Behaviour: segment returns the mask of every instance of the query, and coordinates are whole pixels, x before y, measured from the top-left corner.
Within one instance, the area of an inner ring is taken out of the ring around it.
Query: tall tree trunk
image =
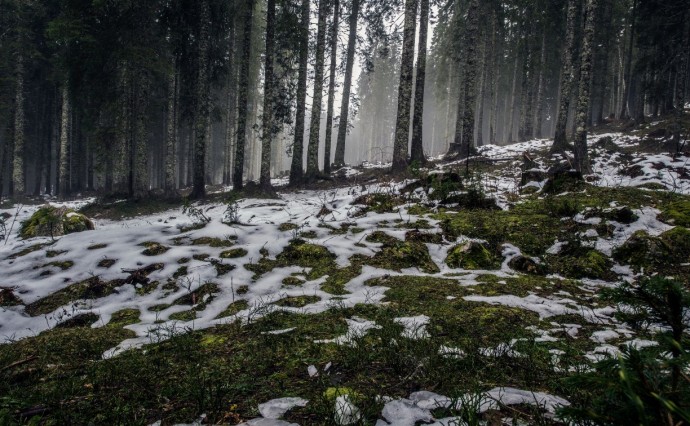
[[[209,0],[200,0],[200,6],[198,52],[198,72],[195,90],[196,108],[194,120],[196,133],[194,155],[194,179],[192,192],[189,198],[196,199],[205,197],[206,193],[205,185],[206,181],[206,153],[208,141],[210,136],[208,132],[210,117],[210,97],[209,88],[210,72],[209,53],[211,36],[210,31],[210,9]]]
[[[349,32],[348,45],[345,74],[341,104],[337,143],[334,164],[338,167],[344,166],[345,162],[345,154],[346,138],[348,131],[350,98],[353,74],[357,36],[357,31],[360,5],[363,0],[352,0],[352,6],[349,21]]]
[[[489,58],[490,54],[489,49],[489,34],[485,31],[482,35],[483,40],[482,45],[482,50],[481,54],[482,58],[482,73],[480,79],[480,86],[478,104],[477,132],[476,146],[484,146],[484,135],[483,131],[484,125],[484,116],[486,93],[486,89],[490,63]]]
[[[583,43],[580,70],[580,80],[577,110],[577,129],[575,141],[574,157],[575,161],[575,168],[578,172],[585,173],[591,173],[591,167],[588,156],[587,141],[587,119],[589,111],[590,95],[592,75],[592,65],[593,47],[595,32],[595,16],[597,5],[597,0],[587,0],[585,31]]]
[[[265,54],[264,77],[264,85],[263,122],[260,180],[260,184],[262,188],[267,189],[271,188],[271,150],[274,137],[276,133],[274,119],[274,99],[275,95],[274,68],[275,21],[276,11],[276,0],[268,0],[267,9],[266,34],[265,40],[266,44]]]
[[[69,91],[67,83],[65,81],[62,91],[62,110],[61,115],[60,138],[59,163],[58,171],[59,175],[58,178],[59,185],[58,194],[60,198],[65,199],[69,193],[69,147],[70,123],[71,109]]]
[[[243,187],[243,177],[247,136],[248,106],[249,95],[250,73],[252,31],[254,0],[246,0],[242,47],[243,50],[239,77],[237,129],[237,138],[234,162],[233,183],[234,189],[240,191]]]
[[[460,145],[460,158],[468,158],[471,154],[474,144],[475,113],[477,93],[476,94],[477,78],[477,40],[479,13],[479,9],[478,0],[470,0],[468,7],[467,24],[465,34],[465,74],[464,85],[465,89],[464,100],[464,111],[462,123],[462,142]]]
[[[633,50],[636,34],[636,28],[638,0],[634,0],[633,7],[630,18],[631,22],[628,44],[626,53],[625,66],[624,89],[622,99],[622,106],[619,115],[619,119],[621,120],[629,118],[630,114],[631,92],[633,81],[632,82],[633,75],[632,71],[633,65],[632,63],[633,59]]]
[[[310,0],[302,0],[299,52],[299,63],[297,93],[297,104],[295,124],[295,132],[293,144],[290,177],[290,185],[296,185],[302,181],[304,172],[303,164],[305,123],[308,69],[309,33],[310,9]]]
[[[575,46],[575,29],[577,17],[577,4],[576,0],[568,0],[567,13],[566,44],[563,53],[563,67],[562,72],[560,100],[554,142],[551,148],[551,152],[564,152],[567,148],[567,125],[570,106],[570,99],[572,94],[575,77],[575,72],[573,64],[573,58]]]
[[[543,124],[545,105],[544,96],[545,98],[545,88],[546,54],[546,28],[543,28],[539,66],[539,70],[538,85],[536,105],[535,118],[534,136],[539,139],[543,138]]]
[[[223,170],[223,185],[229,185],[232,183],[232,168],[234,153],[234,146],[236,126],[237,104],[237,57],[236,46],[237,42],[236,27],[236,23],[237,19],[231,19],[232,25],[230,30],[229,51],[230,59],[228,73],[228,80],[226,112],[225,119],[225,134]]]
[[[405,17],[399,88],[398,93],[397,114],[393,152],[392,172],[402,172],[407,168],[410,130],[410,122],[414,65],[414,55],[417,9],[417,0],[405,0]]]
[[[340,7],[339,0],[333,0],[333,19],[330,37],[331,37],[331,47],[330,72],[328,94],[325,143],[324,152],[324,173],[329,174],[331,171],[331,152],[334,108],[335,86],[337,59],[338,32]]]
[[[516,48],[515,55],[515,59],[513,67],[513,71],[511,91],[510,97],[508,98],[510,106],[506,105],[506,110],[508,110],[508,114],[506,115],[507,125],[505,135],[506,136],[505,143],[510,144],[514,142],[514,130],[515,114],[517,107],[517,87],[519,63],[519,58],[520,56]]]
[[[318,13],[318,26],[317,35],[314,89],[311,114],[310,131],[307,158],[307,178],[312,181],[319,173],[318,155],[323,94],[324,80],[325,57],[326,29],[328,10],[328,0],[319,0]]]
[[[413,123],[411,150],[411,162],[419,164],[423,164],[427,161],[424,154],[423,135],[424,102],[425,90],[427,51],[428,24],[429,18],[429,0],[420,0],[420,18],[419,41],[417,59],[417,68],[415,88]]]
[[[491,45],[492,57],[491,65],[489,67],[489,81],[491,85],[490,94],[492,110],[489,127],[489,143],[493,145],[497,144],[498,103],[498,94],[500,78],[500,71],[499,67],[502,54],[498,44],[498,33],[499,29],[498,20],[498,13],[494,10],[492,13],[492,25],[491,29],[492,37]]]
[[[178,138],[178,80],[177,61],[173,57],[171,61],[172,68],[168,77],[168,96],[167,103],[165,159],[165,178],[164,187],[166,195],[173,196],[176,194],[175,169],[176,165],[176,150]]]
[[[681,148],[681,140],[682,120],[684,112],[686,100],[686,92],[688,85],[688,70],[690,67],[690,13],[686,10],[685,14],[683,31],[681,44],[679,46],[678,58],[679,59],[676,88],[676,100],[674,112],[675,118],[673,129],[673,139],[679,152]]]
[[[24,195],[26,189],[25,184],[24,156],[26,129],[25,117],[24,70],[24,58],[23,54],[19,54],[16,65],[16,88],[14,118],[14,149],[12,175],[12,193],[15,195]]]

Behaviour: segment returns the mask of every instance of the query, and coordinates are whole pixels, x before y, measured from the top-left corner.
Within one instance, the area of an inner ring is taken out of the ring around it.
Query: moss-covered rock
[[[236,248],[231,250],[223,251],[220,255],[220,257],[224,259],[231,259],[240,258],[245,256],[249,253],[246,249],[240,248]]]
[[[690,200],[681,200],[669,204],[662,212],[659,218],[668,223],[679,226],[690,227]]]
[[[569,278],[579,279],[584,278],[607,280],[615,280],[617,275],[610,270],[614,263],[604,254],[596,250],[580,246],[572,245],[569,249],[556,256],[547,256],[548,263],[553,271]]]
[[[484,244],[477,242],[466,242],[468,243],[457,245],[450,250],[446,259],[445,263],[452,268],[460,268],[468,270],[486,270],[495,269],[500,265],[495,257]]]
[[[159,243],[155,242],[145,242],[139,245],[146,247],[146,249],[141,253],[146,256],[157,256],[163,254],[169,250],[169,248]]]
[[[364,259],[362,263],[383,269],[398,271],[403,269],[416,267],[423,272],[428,273],[436,273],[440,271],[438,267],[433,261],[430,256],[426,245],[420,242],[414,241],[402,241],[395,239],[384,244],[380,251],[375,254],[372,258]]]
[[[690,262],[690,229],[678,226],[660,235],[660,239],[664,244],[670,259],[679,263],[683,263]]]
[[[41,236],[56,237],[68,234],[86,231],[95,229],[93,222],[84,215],[73,210],[63,207],[58,208],[49,205],[40,208],[27,220],[22,223],[20,230],[20,236],[25,239],[37,237]]]
[[[524,256],[517,256],[510,260],[508,264],[510,268],[516,271],[531,275],[546,275],[546,270],[545,266],[536,262],[532,259],[528,257]]]
[[[675,264],[688,262],[690,258],[690,231],[682,227],[677,227],[662,234],[658,237],[650,236],[646,231],[638,231],[634,234],[621,246],[614,250],[613,254],[613,258],[622,263],[631,265],[638,270],[642,268],[658,270],[664,269],[668,266],[674,266]]]

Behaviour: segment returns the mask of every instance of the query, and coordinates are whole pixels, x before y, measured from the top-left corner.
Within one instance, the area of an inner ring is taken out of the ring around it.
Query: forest
[[[82,424],[298,426],[302,425],[690,425],[690,0],[0,0],[0,426]]]

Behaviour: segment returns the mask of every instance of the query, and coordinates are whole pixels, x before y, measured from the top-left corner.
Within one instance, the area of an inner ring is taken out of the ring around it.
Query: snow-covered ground
[[[395,238],[404,239],[407,229],[381,228],[383,222],[427,220],[432,228],[440,226],[436,220],[411,214],[412,200],[393,213],[356,215],[360,207],[353,203],[361,194],[398,194],[407,183],[383,182],[319,191],[284,192],[278,200],[245,199],[239,202],[237,224],[224,224],[225,204],[200,205],[210,222],[201,229],[180,232],[194,221],[178,209],[119,221],[95,220],[96,230],[61,237],[21,240],[18,235],[19,223],[32,215],[39,206],[22,206],[0,211],[16,216],[7,221],[16,223],[6,241],[0,243],[1,287],[11,288],[24,305],[0,307],[0,343],[35,335],[77,315],[92,312],[100,317],[93,327],[107,326],[113,314],[126,308],[140,311],[139,322],[125,327],[137,334],[102,354],[106,357],[192,329],[202,329],[234,321],[249,322],[276,310],[313,314],[323,312],[336,305],[350,307],[360,304],[381,304],[387,287],[364,285],[371,278],[402,275],[432,275],[456,280],[459,286],[470,287],[478,285],[477,276],[488,274],[507,279],[520,275],[507,265],[521,250],[506,243],[501,269],[496,271],[466,271],[450,268],[444,261],[451,246],[470,239],[462,236],[455,241],[427,245],[431,258],[441,272],[426,274],[414,268],[399,272],[367,266],[345,286],[346,294],[338,297],[321,289],[326,277],[308,281],[306,269],[296,266],[276,268],[258,278],[243,265],[257,262],[267,253],[271,259],[280,254],[298,234],[308,232],[308,242],[328,248],[341,268],[348,265],[353,255],[374,256],[382,245],[365,240],[373,231],[382,231]],[[596,186],[635,186],[654,183],[681,194],[690,194],[689,158],[667,154],[606,153],[597,151],[593,163]],[[533,293],[528,295],[468,296],[464,300],[519,308],[537,313],[542,320],[565,314],[581,315],[587,322],[601,327],[589,337],[601,345],[588,355],[593,359],[618,349],[605,343],[610,339],[623,337],[637,345],[632,332],[614,319],[612,306],[585,306],[565,293],[546,296]],[[137,291],[142,285],[123,284],[106,297],[71,302],[45,315],[29,316],[24,307],[95,275],[104,281],[126,278],[128,270],[136,270],[155,263],[163,265],[147,277],[160,283],[175,282],[174,286],[160,285],[145,295]],[[504,147],[486,146],[479,149],[481,156],[506,162],[507,166],[482,181],[488,193],[506,207],[508,195],[518,193],[522,152],[536,153],[536,161],[545,169],[549,141],[539,140]],[[451,404],[449,397],[419,391],[406,399],[390,399],[385,405],[379,425],[413,425],[418,421],[453,424],[454,419],[433,419],[430,409]],[[657,221],[658,210],[645,208],[634,211],[640,219],[630,224],[616,224],[612,236],[587,235],[601,252],[608,254],[639,229],[656,236],[673,227]],[[554,407],[569,403],[555,396],[508,388],[497,388],[480,395],[479,405],[483,411],[500,404],[537,404],[553,414]],[[191,309],[187,306],[172,303],[208,283],[218,284],[218,293],[195,302],[207,304],[191,321],[172,320],[170,316]],[[280,411],[308,403],[300,398],[269,403],[259,408],[265,418],[253,420],[249,425],[280,425]],[[345,344],[379,326],[373,321],[355,317],[348,319],[349,330],[345,335],[319,343]],[[428,315],[395,319],[404,329],[402,338],[425,339]],[[194,244],[205,236],[231,242],[232,249],[246,249],[246,256],[229,260],[220,255],[229,248]],[[568,335],[578,335],[578,325],[553,323],[552,330],[533,330],[541,341],[552,341],[554,330],[567,330]],[[318,300],[299,309],[274,304],[284,297],[316,296]],[[609,135],[620,149],[635,148],[640,141],[616,133]],[[351,419],[357,419],[357,408],[344,396],[336,401]],[[246,308],[229,317],[218,318],[228,306],[239,301],[246,301]],[[160,243],[168,249],[154,256],[144,256],[145,243]],[[359,227],[363,232],[335,234],[329,231],[344,224]],[[11,255],[36,244],[51,244],[39,250],[13,259]],[[283,279],[294,275],[306,281],[300,286],[283,285]],[[583,280],[582,285],[593,291],[610,283]],[[623,265],[615,266],[622,280],[631,277],[630,269]],[[218,277],[217,263],[235,268]],[[74,265],[64,270],[49,263],[70,261]],[[187,269],[182,275],[172,279],[184,259]],[[448,354],[462,357],[462,350],[445,347]],[[105,258],[116,262],[109,268],[97,266]],[[501,350],[519,356],[510,342]],[[93,200],[64,204],[76,209]],[[620,174],[635,165],[635,177]],[[297,224],[297,229],[282,230],[285,223]],[[360,170],[346,169],[347,176],[356,176]],[[562,243],[555,241],[551,251],[557,253]],[[592,146],[603,135],[591,138]],[[384,165],[366,165],[374,169]]]

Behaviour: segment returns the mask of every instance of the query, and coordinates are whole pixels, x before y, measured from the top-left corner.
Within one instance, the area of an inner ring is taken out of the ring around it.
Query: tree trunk
[[[633,74],[632,71],[632,65],[634,41],[636,34],[637,8],[638,4],[638,0],[634,0],[633,7],[631,14],[631,24],[625,62],[625,68],[624,87],[622,99],[622,107],[619,115],[619,119],[622,120],[629,118],[630,114],[631,92],[633,82],[632,81]]]
[[[304,172],[303,165],[304,141],[306,106],[308,67],[310,0],[302,0],[302,18],[300,31],[298,83],[297,88],[297,106],[295,124],[295,132],[292,153],[292,159],[290,175],[290,184],[295,185],[302,181]]]
[[[167,114],[165,164],[165,178],[164,187],[166,195],[171,196],[176,194],[175,170],[176,162],[176,151],[178,136],[178,76],[176,60],[173,58],[171,61],[172,68],[168,77],[168,85]]]
[[[489,138],[490,144],[494,145],[497,144],[498,107],[498,94],[500,78],[500,59],[502,55],[501,49],[499,49],[498,41],[498,30],[499,32],[498,15],[495,9],[492,14],[492,40],[491,44],[492,58],[492,62],[489,68],[489,79],[491,86],[491,91],[490,96],[492,109],[489,127]]]
[[[471,154],[474,144],[475,113],[477,93],[476,94],[477,66],[477,41],[479,10],[478,0],[470,0],[468,8],[467,23],[465,34],[465,49],[464,110],[462,124],[462,142],[460,146],[460,158],[468,158]],[[461,124],[457,122],[456,126]]]
[[[243,177],[247,136],[248,104],[250,77],[250,68],[253,12],[254,0],[246,0],[245,5],[245,14],[242,47],[243,50],[239,77],[238,94],[237,138],[234,162],[233,185],[235,190],[241,190],[243,187]]]
[[[266,34],[265,40],[266,44],[265,54],[264,77],[264,91],[262,144],[260,178],[260,184],[262,188],[267,189],[271,188],[271,150],[274,137],[276,133],[274,119],[274,99],[275,95],[274,66],[275,23],[276,9],[276,0],[268,0],[267,9]]]
[[[339,8],[340,10],[339,0],[333,0],[333,19],[331,31],[331,47],[330,70],[327,109],[326,131],[324,153],[324,173],[330,174],[331,170],[331,152],[334,108],[335,86],[337,59],[337,50],[338,38],[337,40],[339,21]]]
[[[399,88],[398,92],[397,113],[395,136],[393,150],[393,157],[392,172],[402,172],[407,168],[408,162],[408,154],[410,130],[410,122],[414,65],[414,54],[417,10],[417,0],[406,0],[405,5],[405,17]]]
[[[26,131],[25,113],[24,74],[24,58],[21,53],[17,59],[16,68],[16,89],[14,119],[14,149],[12,175],[12,193],[17,196],[24,195],[26,190],[25,183],[24,156]]]
[[[234,146],[236,126],[237,104],[237,64],[238,60],[237,56],[236,47],[237,43],[236,24],[237,18],[232,18],[231,23],[229,46],[229,52],[230,58],[229,62],[227,92],[226,103],[225,128],[225,137],[223,163],[223,185],[230,185],[232,182],[232,169],[234,153]]]
[[[573,58],[575,46],[575,29],[577,17],[577,7],[576,0],[568,0],[566,38],[566,44],[563,53],[563,63],[560,99],[554,142],[551,148],[551,153],[560,152],[564,152],[567,148],[567,125],[570,106],[570,98],[572,94],[575,77],[573,62]]]
[[[488,76],[490,63],[489,58],[490,54],[489,49],[489,34],[485,31],[482,35],[483,39],[481,57],[482,55],[482,73],[480,79],[480,83],[479,98],[477,106],[478,106],[477,132],[476,146],[484,146],[484,135],[483,131],[484,125],[484,115],[486,94],[487,78]]]
[[[686,10],[684,21],[684,25],[681,44],[679,46],[679,59],[676,89],[676,102],[674,111],[675,121],[673,131],[673,139],[679,152],[682,149],[681,142],[682,120],[684,112],[686,100],[686,91],[688,84],[688,70],[690,67],[690,14]]]
[[[417,59],[417,66],[414,101],[413,125],[411,149],[411,162],[419,164],[423,164],[427,161],[424,154],[423,135],[424,102],[425,90],[427,51],[428,24],[429,18],[429,0],[420,0],[420,18],[419,41]]]
[[[195,90],[196,106],[194,124],[196,133],[194,155],[194,171],[193,188],[189,198],[196,199],[205,197],[206,193],[205,185],[206,181],[206,152],[209,136],[208,132],[210,117],[210,95],[209,91],[210,69],[209,53],[211,36],[210,31],[210,9],[209,0],[201,0],[199,5],[200,11],[198,50],[197,78]]]
[[[580,80],[577,110],[577,129],[576,133],[574,154],[575,160],[575,169],[583,174],[587,173],[591,173],[591,166],[589,162],[587,144],[587,119],[589,111],[590,95],[590,89],[592,77],[592,66],[593,46],[595,31],[595,14],[597,6],[597,0],[587,0],[585,31],[581,57]]]
[[[58,172],[59,174],[59,185],[58,194],[61,199],[65,199],[69,193],[69,148],[70,122],[71,109],[68,86],[65,81],[62,91],[62,109],[61,116],[60,139],[59,162]]]
[[[352,7],[349,20],[349,32],[347,58],[340,113],[337,142],[334,163],[336,167],[341,167],[345,165],[345,147],[348,128],[350,98],[353,74],[357,36],[357,31],[360,5],[362,0],[352,0]]]
[[[326,32],[326,23],[328,12],[328,0],[319,0],[318,13],[318,25],[316,51],[316,55],[314,89],[311,114],[310,131],[307,158],[307,178],[312,181],[319,173],[318,155],[323,94],[324,80],[325,56]]]
[[[545,104],[544,98],[545,92],[546,44],[546,28],[543,29],[541,48],[539,67],[538,87],[537,94],[535,118],[534,136],[538,139],[543,138],[543,124]]]

